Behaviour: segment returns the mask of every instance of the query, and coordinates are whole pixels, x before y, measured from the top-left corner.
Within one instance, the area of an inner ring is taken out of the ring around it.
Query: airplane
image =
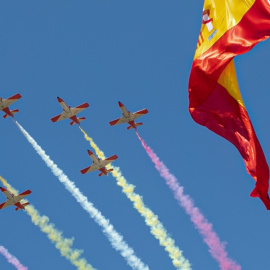
[[[23,203],[19,202],[27,196],[32,193],[31,190],[27,190],[20,194],[15,196],[15,195],[9,192],[9,191],[2,187],[0,187],[1,191],[6,195],[7,199],[7,201],[1,204],[0,205],[0,209],[2,209],[9,206],[14,205],[16,206],[15,211],[17,211],[20,209],[21,209],[25,210],[25,206],[30,204],[28,203],[30,202]]]
[[[90,106],[88,105],[90,104],[86,103],[82,104],[76,107],[72,108],[65,103],[60,97],[57,97],[58,102],[59,102],[63,109],[63,113],[52,118],[51,119],[52,122],[56,122],[65,119],[69,118],[73,121],[69,124],[71,125],[75,124],[75,123],[79,125],[82,120],[85,120],[85,117],[78,118],[76,115],[80,112]]]
[[[133,128],[136,130],[138,126],[142,125],[144,123],[135,123],[135,121],[134,120],[148,113],[148,111],[149,110],[145,109],[132,113],[126,109],[124,105],[119,101],[118,103],[120,108],[122,112],[122,117],[109,122],[109,123],[111,126],[124,123],[128,123],[130,125],[126,128],[129,129]]]
[[[106,175],[108,175],[108,171],[109,172],[113,171],[113,169],[106,169],[106,167],[105,166],[109,164],[113,161],[117,159],[119,157],[116,155],[114,155],[106,159],[102,160],[98,158],[89,150],[88,149],[88,153],[91,158],[93,162],[94,163],[90,166],[86,168],[81,170],[80,172],[83,174],[97,170],[98,170],[102,173],[99,174],[99,176]]]
[[[9,106],[16,101],[21,98],[21,95],[19,94],[17,94],[13,96],[6,99],[2,99],[4,98],[0,97],[0,109],[1,110],[6,113],[5,114],[3,117],[6,118],[9,116],[14,117],[15,112],[16,113],[20,111],[18,109],[12,110],[9,109]]]

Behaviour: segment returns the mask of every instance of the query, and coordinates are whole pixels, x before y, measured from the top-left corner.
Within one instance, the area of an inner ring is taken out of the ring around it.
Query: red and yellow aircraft
[[[6,113],[5,114],[3,117],[6,118],[9,116],[14,117],[15,112],[16,113],[20,111],[18,109],[12,110],[9,109],[9,106],[16,101],[21,98],[21,95],[19,94],[17,94],[13,96],[6,99],[2,99],[4,98],[0,97],[0,109],[1,110]]]
[[[26,205],[29,205],[29,202],[25,203],[20,203],[20,201],[33,192],[30,191],[32,190],[27,190],[20,194],[16,196],[13,194],[9,192],[9,191],[2,187],[0,187],[1,191],[6,195],[7,199],[7,201],[1,204],[0,205],[0,209],[2,209],[9,206],[14,205],[16,206],[15,210],[24,209]]]
[[[108,171],[109,172],[113,171],[113,169],[109,169],[109,170],[104,167],[109,164],[113,161],[117,159],[119,157],[116,155],[114,155],[106,159],[102,160],[98,158],[89,150],[88,149],[88,153],[91,158],[93,162],[94,163],[90,166],[86,168],[81,170],[80,172],[83,174],[97,170],[98,170],[102,173],[99,174],[99,176],[106,175],[108,175]]]
[[[145,109],[132,113],[126,109],[124,105],[120,102],[118,102],[120,108],[122,112],[122,117],[118,119],[109,122],[110,126],[124,123],[128,123],[130,125],[126,128],[129,129],[133,128],[136,130],[138,126],[142,125],[142,123],[135,123],[134,119],[135,120],[140,117],[148,113],[148,111],[149,110]]]
[[[72,108],[65,103],[60,97],[57,97],[58,102],[59,102],[63,109],[63,113],[52,118],[51,119],[52,122],[56,122],[65,119],[69,118],[73,121],[69,124],[71,125],[75,124],[75,123],[79,125],[82,120],[85,120],[85,117],[77,118],[77,114],[88,107],[89,107],[89,104],[87,103],[82,104],[76,107]]]

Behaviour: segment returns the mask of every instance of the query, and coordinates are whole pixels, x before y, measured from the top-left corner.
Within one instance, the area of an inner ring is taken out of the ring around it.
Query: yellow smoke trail
[[[75,183],[71,181],[68,177],[53,161],[45,152],[22,126],[16,121],[14,122],[18,127],[27,140],[32,146],[36,152],[41,158],[49,168],[51,171],[58,179],[71,194],[82,207],[89,215],[103,230],[103,232],[110,242],[113,248],[120,252],[120,253],[127,262],[133,269],[144,270],[149,270],[148,266],[143,263],[135,254],[134,250],[128,246],[128,244],[124,241],[123,236],[118,233],[108,219],[105,218],[98,209],[95,208],[93,204],[89,201],[87,197],[82,194],[80,190],[76,187]]]
[[[188,260],[182,255],[182,251],[177,247],[175,246],[174,241],[171,237],[169,237],[166,230],[162,224],[158,219],[158,216],[153,213],[150,209],[145,206],[142,197],[134,192],[135,186],[128,183],[121,173],[120,168],[112,166],[110,164],[106,166],[109,169],[113,168],[112,175],[117,179],[117,185],[121,186],[123,191],[126,195],[133,203],[134,206],[138,211],[145,219],[146,224],[151,228],[151,232],[159,241],[160,245],[165,247],[165,249],[169,254],[169,255],[172,260],[173,264],[177,269],[190,270],[191,266]],[[106,158],[104,154],[98,147],[94,142],[80,126],[79,128],[83,133],[86,140],[90,142],[90,144],[95,151],[99,158],[104,159]]]
[[[29,205],[25,207],[25,210],[30,217],[33,223],[40,228],[41,231],[48,235],[47,236],[60,252],[62,256],[63,256],[67,259],[75,266],[80,270],[96,270],[83,258],[78,258],[82,255],[82,250],[74,249],[70,248],[73,244],[73,239],[64,238],[62,235],[62,232],[58,231],[53,223],[49,223],[49,218],[43,214],[42,217],[36,209],[35,209],[33,205]],[[18,194],[18,191],[11,186],[4,178],[0,176],[0,179],[3,185],[12,193],[16,195]]]

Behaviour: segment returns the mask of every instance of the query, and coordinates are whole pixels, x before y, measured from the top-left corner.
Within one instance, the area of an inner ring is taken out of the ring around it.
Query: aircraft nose
[[[89,150],[87,150],[89,155],[93,155],[93,153]]]
[[[118,100],[119,107],[123,107],[124,105],[119,101]]]
[[[6,189],[2,187],[0,187],[0,188],[2,192],[5,191],[6,191]]]
[[[63,102],[63,100],[59,97],[57,97],[58,102]]]

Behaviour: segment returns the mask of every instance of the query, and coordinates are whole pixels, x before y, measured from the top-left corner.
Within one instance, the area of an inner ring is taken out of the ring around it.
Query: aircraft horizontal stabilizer
[[[109,169],[107,170],[106,168],[106,173],[104,173],[102,172],[98,175],[99,177],[103,175],[109,175],[107,173],[113,171],[113,169]]]
[[[28,202],[27,203],[21,204],[23,208],[27,205],[31,204]],[[16,207],[15,210],[16,211],[20,210],[22,208]]]
[[[80,122],[86,119],[85,117],[80,117],[82,118],[77,118],[79,122]],[[73,121],[69,123],[71,124],[69,125],[72,125],[77,124],[75,123],[77,122]]]
[[[17,109],[14,110],[12,110],[10,111],[12,115],[13,115],[18,112],[20,111]],[[6,118],[10,116],[10,115],[6,113],[3,117],[4,118]]]
[[[136,128],[137,127],[143,125],[143,123],[141,122],[139,123],[135,123]],[[133,128],[131,125],[127,127],[128,130]]]

